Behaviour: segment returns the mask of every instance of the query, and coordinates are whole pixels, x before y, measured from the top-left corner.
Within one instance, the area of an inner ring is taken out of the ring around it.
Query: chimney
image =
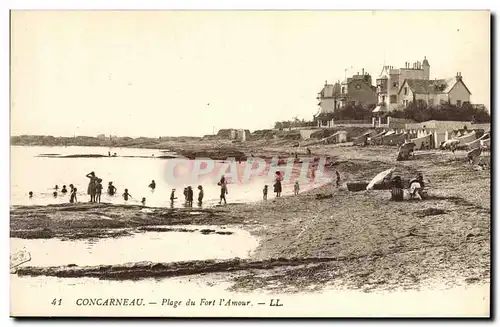
[[[325,80],[325,87],[327,84],[327,80]]]
[[[364,68],[362,68],[362,75],[365,75]]]

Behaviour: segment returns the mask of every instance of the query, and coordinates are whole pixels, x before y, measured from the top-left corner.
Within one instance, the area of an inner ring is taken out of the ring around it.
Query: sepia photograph
[[[487,10],[422,11],[356,10],[10,10],[10,317],[190,317],[303,318],[490,317],[491,239],[491,35],[492,13]]]

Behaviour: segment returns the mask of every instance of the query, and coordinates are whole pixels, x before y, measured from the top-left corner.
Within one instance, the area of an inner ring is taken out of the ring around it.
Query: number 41
[[[51,303],[53,305],[61,305],[62,301],[62,299],[57,299],[55,297]]]

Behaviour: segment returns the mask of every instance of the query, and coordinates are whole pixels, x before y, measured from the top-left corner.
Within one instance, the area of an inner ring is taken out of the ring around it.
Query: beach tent
[[[382,142],[382,138],[386,132],[382,132],[374,136],[369,138],[368,140],[372,145],[381,143]]]
[[[428,134],[422,137],[412,139],[410,142],[415,144],[415,148],[418,149],[431,148],[432,140],[432,134]]]
[[[460,137],[455,138],[460,141],[459,145],[464,145],[475,140],[476,138],[476,133],[474,130],[473,132],[466,134]]]
[[[382,142],[385,145],[398,145],[405,142],[406,137],[406,133],[398,133],[387,136],[384,136]]]
[[[386,170],[376,175],[368,185],[367,184],[366,190],[368,190],[373,189],[374,185],[383,182],[386,178],[390,178],[395,169],[396,168],[393,168]]]
[[[415,144],[410,142],[409,142],[402,144],[399,148],[397,160],[397,161],[408,160],[410,159],[410,157],[414,150]]]
[[[483,140],[480,140],[481,149],[482,148],[489,148],[490,146],[490,140],[492,139],[487,139]]]
[[[475,159],[481,155],[481,148],[476,148],[467,152],[467,157],[470,161],[475,162]]]
[[[357,137],[353,140],[353,145],[365,145],[367,143],[369,136],[373,133],[371,132],[367,132]]]
[[[477,139],[471,142],[467,143],[466,142],[466,146],[468,150],[472,150],[480,147],[481,145],[480,141],[482,140],[479,139]]]

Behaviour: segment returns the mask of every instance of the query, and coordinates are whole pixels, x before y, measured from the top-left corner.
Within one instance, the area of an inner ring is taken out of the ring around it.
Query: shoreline
[[[215,265],[198,261],[191,262],[193,269],[185,268],[189,274],[202,274],[204,270],[226,272],[235,290],[246,291],[276,288],[276,282],[287,290],[302,290],[314,287],[319,289],[338,282],[348,288],[370,291],[403,287],[412,289],[436,279],[444,279],[451,283],[484,283],[490,279],[490,213],[489,193],[491,176],[489,170],[476,171],[463,160],[454,159],[451,154],[429,150],[415,160],[396,163],[386,148],[356,148],[319,146],[312,149],[316,153],[336,157],[335,168],[342,172],[344,182],[370,178],[389,167],[396,167],[399,174],[406,178],[420,171],[431,181],[428,201],[389,202],[389,191],[348,192],[344,187],[338,189],[331,185],[322,186],[296,196],[288,196],[277,199],[204,209],[157,209],[149,213],[140,211],[144,207],[129,205],[93,205],[89,204],[16,207],[11,209],[11,235],[29,237],[37,236],[77,239],[124,236],[112,233],[124,228],[146,228],[153,226],[198,225],[235,226],[245,229],[261,241],[250,258],[238,261],[224,260]],[[88,273],[97,278],[108,278],[111,270],[123,271],[115,276],[126,279],[147,278],[149,266],[156,265],[150,276],[165,274],[186,273],[186,270],[175,270],[170,263],[143,263],[143,266],[131,264],[126,268],[85,267],[58,267],[49,269],[22,267],[22,274],[60,274],[65,271],[84,275]],[[191,216],[189,211],[202,212]]]

